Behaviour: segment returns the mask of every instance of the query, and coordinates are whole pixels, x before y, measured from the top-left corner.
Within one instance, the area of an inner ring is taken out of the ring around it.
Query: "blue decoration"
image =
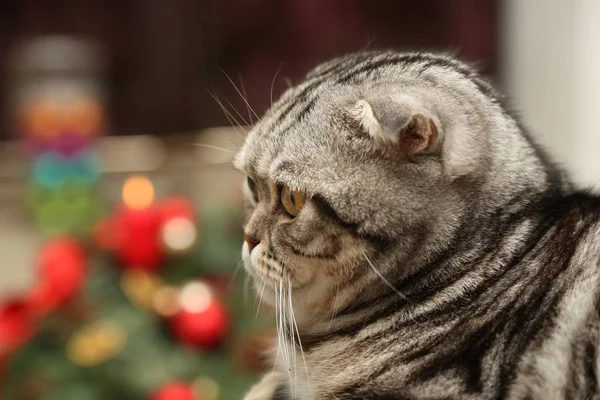
[[[55,189],[64,183],[68,175],[67,166],[56,153],[46,153],[39,156],[35,161],[33,165],[33,175],[36,183],[45,188]]]
[[[33,166],[33,174],[35,182],[42,187],[50,189],[55,189],[71,180],[90,185],[94,184],[98,179],[100,175],[100,163],[98,158],[94,152],[89,151],[85,151],[72,158],[63,158],[57,153],[50,152],[43,154],[36,159]]]

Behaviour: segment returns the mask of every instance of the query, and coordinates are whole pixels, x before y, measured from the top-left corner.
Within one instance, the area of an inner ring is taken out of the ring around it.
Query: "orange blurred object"
[[[80,98],[70,105],[65,128],[70,131],[81,135],[90,136],[98,134],[101,128],[103,116],[102,110],[99,104],[94,100],[86,98]]]
[[[23,124],[27,133],[31,134],[44,139],[49,139],[55,137],[59,133],[61,122],[61,112],[60,108],[57,104],[47,101],[40,101],[25,107],[24,113],[22,117],[24,118]]]
[[[128,178],[125,183],[122,190],[122,198],[124,203],[128,208],[138,210],[149,208],[154,200],[154,188],[150,179],[144,176],[135,175]]]

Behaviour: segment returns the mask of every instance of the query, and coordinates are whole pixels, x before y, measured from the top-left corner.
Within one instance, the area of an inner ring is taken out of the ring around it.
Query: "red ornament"
[[[204,350],[211,350],[217,348],[223,341],[227,335],[229,327],[229,319],[225,307],[219,300],[215,298],[207,285],[199,282],[195,282],[188,285],[182,289],[180,297],[181,306],[181,310],[170,319],[170,325],[174,335],[183,343],[189,346]]]
[[[161,388],[151,396],[149,400],[200,400],[194,394],[189,384],[181,382],[174,382],[166,385]]]
[[[13,300],[3,305],[0,309],[0,358],[4,364],[8,355],[27,342],[34,335],[34,323],[30,313],[30,310],[26,302],[18,300]]]
[[[124,209],[119,216],[118,226],[119,230],[119,243],[117,249],[118,258],[125,268],[130,269],[140,269],[148,271],[152,271],[158,269],[163,262],[164,256],[160,241],[160,230],[161,226],[160,215],[157,209],[153,207],[138,210],[128,209]]]
[[[196,216],[194,209],[192,205],[187,199],[178,197],[172,197],[161,204],[159,208],[161,216],[161,222],[164,223],[169,220],[175,218],[185,218],[191,220],[195,220]]]
[[[42,249],[38,258],[38,272],[41,278],[39,284],[37,284],[29,295],[29,301],[33,311],[43,313],[51,311],[64,304],[80,291],[84,283],[86,272],[86,255],[77,241],[69,238],[60,238],[52,241]]]

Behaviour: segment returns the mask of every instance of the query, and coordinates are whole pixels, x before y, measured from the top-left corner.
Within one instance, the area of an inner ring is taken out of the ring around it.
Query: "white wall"
[[[549,149],[556,159],[568,169],[578,184],[600,188],[600,0],[505,0],[503,22],[503,78],[508,92],[535,138]]]

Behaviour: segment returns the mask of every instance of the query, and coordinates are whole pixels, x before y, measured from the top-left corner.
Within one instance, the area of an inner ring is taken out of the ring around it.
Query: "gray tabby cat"
[[[275,309],[279,338],[273,356],[276,368],[251,390],[246,399],[599,399],[598,377],[600,329],[599,306],[600,294],[600,198],[573,191],[563,173],[553,166],[504,107],[499,94],[470,67],[449,57],[423,53],[370,52],[354,54],[325,63],[308,74],[303,82],[287,91],[251,131],[234,164],[249,177],[244,187],[246,216],[243,261],[262,301]]]

